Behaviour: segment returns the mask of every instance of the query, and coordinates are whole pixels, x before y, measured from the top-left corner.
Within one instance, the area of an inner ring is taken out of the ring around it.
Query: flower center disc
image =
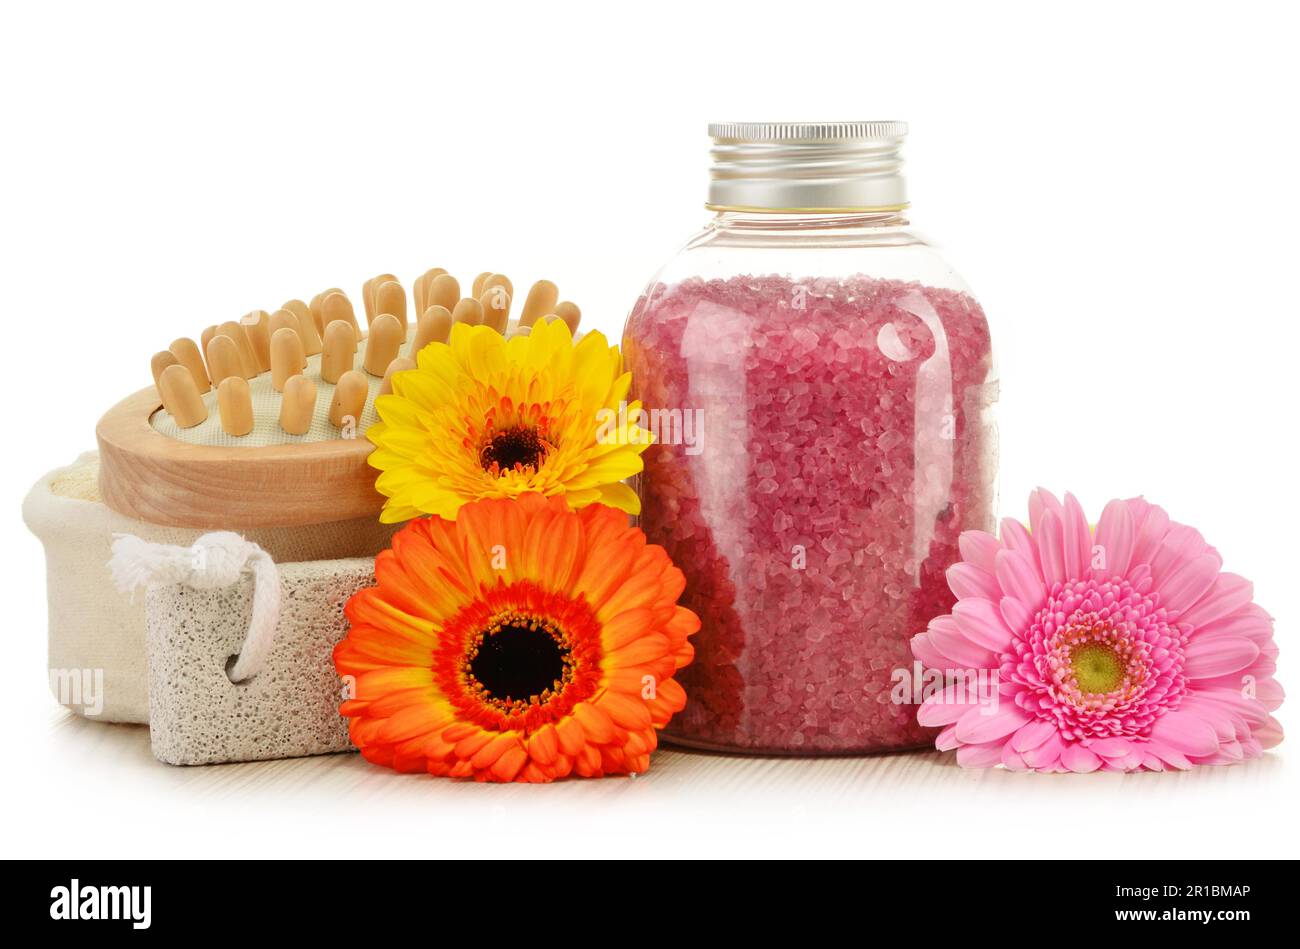
[[[1086,693],[1104,694],[1114,691],[1122,683],[1124,675],[1124,664],[1115,649],[1110,645],[1094,642],[1075,647],[1070,653],[1071,667],[1080,690]]]
[[[543,702],[560,692],[571,677],[572,661],[570,650],[558,629],[544,621],[512,614],[496,619],[484,632],[474,651],[469,656],[466,671],[481,699],[505,711]]]
[[[498,474],[513,470],[536,470],[545,458],[550,448],[534,428],[518,427],[497,433],[480,451],[480,462],[484,470]]]

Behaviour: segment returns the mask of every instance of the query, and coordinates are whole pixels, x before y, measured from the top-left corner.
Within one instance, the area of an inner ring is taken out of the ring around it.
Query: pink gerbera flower
[[[935,743],[940,750],[956,749],[958,763],[969,768],[1002,765],[1014,770],[1064,771],[1185,769],[1194,764],[1222,764],[1256,757],[1282,740],[1282,727],[1271,715],[1283,701],[1283,690],[1274,678],[1277,654],[1270,615],[1252,602],[1253,586],[1241,577],[1221,571],[1222,559],[1195,529],[1171,521],[1164,510],[1141,499],[1110,501],[1093,532],[1077,500],[1067,493],[1064,504],[1041,488],[1030,497],[1030,530],[1011,518],[1002,522],[1000,539],[978,530],[960,536],[961,560],[946,573],[958,603],[911,640],[915,657],[927,667],[946,673],[948,686],[925,699],[917,713],[921,725],[944,726]],[[997,685],[985,696],[966,685],[981,678]]]

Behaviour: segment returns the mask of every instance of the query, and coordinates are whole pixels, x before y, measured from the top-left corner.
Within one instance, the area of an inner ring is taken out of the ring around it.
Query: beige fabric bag
[[[207,530],[158,526],[115,513],[98,499],[98,452],[86,452],[70,466],[50,472],[34,485],[23,503],[24,521],[45,547],[47,571],[50,681],[56,699],[78,713],[104,721],[146,723],[149,719],[148,673],[146,657],[145,596],[130,596],[117,592],[107,567],[114,533],[129,533],[151,542],[188,546]],[[375,516],[359,519],[291,527],[252,529],[242,535],[265,549],[277,563],[372,557],[386,546],[399,525],[382,525]]]

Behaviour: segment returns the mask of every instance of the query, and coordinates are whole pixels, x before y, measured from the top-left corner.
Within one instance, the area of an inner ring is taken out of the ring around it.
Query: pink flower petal
[[[1284,701],[1285,693],[1281,684],[1271,677],[1256,681],[1255,688],[1256,699],[1270,712],[1276,711]]]
[[[1167,765],[1179,770],[1186,770],[1190,768],[1191,764],[1183,753],[1163,742],[1156,740],[1149,740],[1144,745],[1144,749],[1147,753],[1156,757]]]
[[[1272,641],[1274,632],[1274,622],[1269,616],[1245,610],[1239,610],[1229,616],[1220,618],[1202,625],[1196,624],[1199,636],[1236,635],[1251,639],[1261,645]],[[1192,610],[1200,608],[1198,603]]]
[[[1066,493],[1062,518],[1066,572],[1069,578],[1079,578],[1084,576],[1090,564],[1091,554],[1091,534],[1087,518],[1077,498],[1072,493]]]
[[[1186,562],[1197,558],[1206,553],[1210,553],[1210,549],[1199,532],[1188,526],[1176,523],[1171,525],[1170,530],[1150,561],[1152,576],[1158,586],[1162,586],[1170,576]],[[1217,565],[1221,567],[1221,559]]]
[[[1041,571],[1037,545],[1024,525],[1011,518],[1004,518],[1001,523],[1000,531],[1003,545],[1006,549],[1015,551],[1023,555],[1032,565],[1041,577]]]
[[[1105,507],[1099,521],[1096,536],[1096,543],[1101,549],[1104,566],[1093,570],[1093,577],[1099,580],[1126,576],[1135,541],[1135,528],[1129,505],[1119,500],[1112,500]]]
[[[1276,746],[1283,740],[1283,730],[1281,724],[1276,718],[1270,717],[1267,724],[1258,728],[1253,731],[1253,737],[1258,740],[1262,748],[1266,750]]]
[[[1240,743],[1234,739],[1223,743],[1220,747],[1220,752],[1224,757],[1230,761],[1240,761],[1244,759],[1244,752]]]
[[[1219,742],[1218,736],[1213,726],[1197,715],[1180,710],[1162,715],[1151,729],[1151,739],[1190,756],[1199,756],[1212,754],[1217,750]]]
[[[996,653],[1006,650],[1010,644],[1012,635],[1003,620],[1000,612],[993,602],[980,598],[959,600],[952,608],[952,615],[961,631],[968,639],[982,647]]]
[[[1124,770],[1129,771],[1137,771],[1142,769],[1145,756],[1138,746],[1135,744],[1130,747],[1129,754],[1122,759]]]
[[[1133,744],[1129,739],[1116,737],[1096,740],[1087,745],[1088,749],[1100,756],[1106,758],[1126,758],[1133,752]]]
[[[1036,534],[1040,531],[1040,522],[1045,515],[1050,512],[1059,514],[1063,513],[1063,507],[1059,500],[1047,489],[1040,487],[1029,496],[1030,532]]]
[[[958,599],[977,597],[987,598],[996,602],[1002,595],[1002,591],[994,577],[984,570],[970,563],[960,562],[949,567],[946,572],[946,578],[950,589]]]
[[[1258,698],[1249,698],[1236,688],[1216,688],[1198,688],[1196,695],[1198,700],[1214,704],[1230,711],[1252,727],[1263,726],[1269,718],[1267,710]]]
[[[955,723],[971,710],[978,711],[978,706],[973,703],[952,700],[955,696],[941,693],[925,699],[917,709],[917,720],[920,725],[927,727],[939,727]]]
[[[1251,640],[1241,637],[1220,636],[1212,638],[1194,637],[1188,644],[1185,651],[1184,673],[1190,678],[1197,679],[1221,676],[1242,670],[1252,663],[1259,656],[1259,647]]]
[[[1218,575],[1221,562],[1219,556],[1206,553],[1201,555],[1174,568],[1160,584],[1161,604],[1167,609],[1180,614],[1209,591]]]
[[[1243,731],[1248,731],[1248,727],[1241,718],[1221,704],[1203,700],[1199,695],[1191,694],[1184,701],[1178,711],[1180,713],[1193,715],[1200,718],[1214,729],[1217,740],[1221,743],[1234,740],[1237,735],[1239,724]]]
[[[963,560],[974,565],[987,572],[992,574],[995,554],[1003,547],[996,538],[985,531],[975,530],[967,530],[960,534],[958,540],[959,551]]]
[[[1041,577],[1031,563],[1020,553],[1009,550],[1002,550],[995,559],[995,571],[997,583],[1005,595],[1016,598],[1032,611],[1039,609],[1045,603],[1047,594]]]
[[[1021,752],[1023,758],[1030,767],[1040,771],[1049,771],[1056,767],[1066,744],[1059,734],[1054,731],[1045,741],[1033,748],[1026,749]]]
[[[935,745],[936,749],[940,751],[950,751],[960,747],[960,742],[955,738],[956,727],[955,724],[944,729],[936,736]]]
[[[1149,504],[1141,499],[1131,499],[1128,504],[1133,514],[1136,532],[1133,552],[1130,561],[1130,567],[1140,564],[1149,564],[1170,529],[1171,522],[1166,512],[1158,506]]]
[[[969,669],[992,668],[997,665],[996,659],[992,652],[971,641],[959,627],[954,617],[944,616],[932,620],[927,632],[930,645],[949,661],[934,668],[964,668]]]
[[[1236,763],[1242,760],[1244,755],[1239,747],[1233,753],[1228,752],[1226,748],[1211,755],[1203,756],[1193,756],[1188,759],[1194,766],[1217,766]]]
[[[1077,743],[1068,743],[1061,754],[1061,763],[1069,770],[1076,773],[1087,773],[1097,770],[1102,765],[1102,758]]]
[[[964,743],[981,744],[1002,739],[1014,732],[1029,721],[1028,715],[1016,706],[1004,703],[995,713],[987,714],[985,708],[973,708],[965,712],[957,722],[957,738]]]
[[[982,768],[993,767],[1001,763],[1002,745],[999,741],[993,743],[976,745],[964,744],[957,749],[957,761],[963,768]]]
[[[1250,603],[1253,597],[1253,585],[1247,580],[1237,575],[1229,573],[1219,573],[1209,590],[1179,617],[1180,621],[1192,624],[1197,627],[1202,627],[1229,616]]]
[[[1019,752],[1026,752],[1039,747],[1052,736],[1057,734],[1057,725],[1053,722],[1041,719],[1035,719],[1022,726],[1011,739],[1010,744]]]
[[[1066,570],[1064,546],[1064,529],[1060,518],[1054,511],[1046,511],[1039,520],[1035,533],[1040,559],[1040,563],[1045,582],[1050,588],[1053,584],[1066,581],[1070,578]]]
[[[1021,637],[1033,621],[1033,614],[1025,604],[1013,597],[1003,597],[999,603],[999,610],[1004,622],[1012,632],[1014,637]]]
[[[910,644],[913,656],[927,668],[936,669],[944,669],[950,661],[935,649],[929,639],[928,633],[922,632],[912,637]]]
[[[1002,746],[1001,763],[1007,770],[1015,772],[1022,772],[1030,770],[1028,765],[1024,761],[1021,755],[1008,743]]]

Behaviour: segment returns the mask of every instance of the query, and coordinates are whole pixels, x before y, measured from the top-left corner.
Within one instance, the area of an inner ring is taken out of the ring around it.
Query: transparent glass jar
[[[958,536],[966,529],[993,527],[996,433],[991,411],[998,391],[984,312],[952,268],[907,224],[899,150],[906,128],[900,123],[838,123],[831,125],[714,125],[713,219],[651,282],[627,319],[622,345],[655,440],[643,457],[641,525],[651,542],[663,545],[688,579],[682,602],[701,616],[693,663],[678,674],[689,701],[664,733],[671,742],[715,750],[792,754],[856,753],[927,745],[934,733],[914,721],[920,671],[913,663],[908,640],[954,602],[943,574],[958,557]]]

